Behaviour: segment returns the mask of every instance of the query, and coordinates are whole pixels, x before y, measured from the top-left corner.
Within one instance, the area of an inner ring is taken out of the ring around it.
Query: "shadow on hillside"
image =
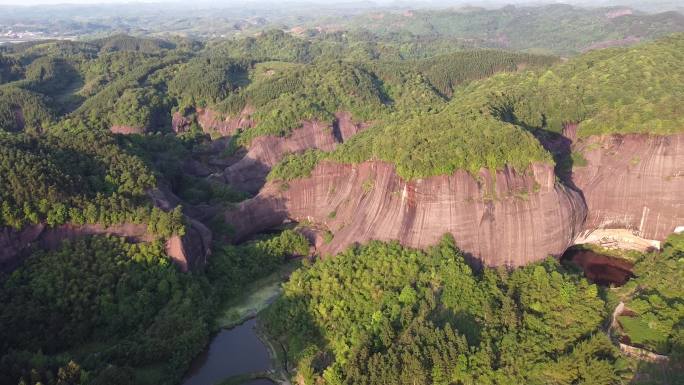
[[[563,133],[554,132],[548,129],[546,116],[542,113],[542,121],[539,127],[531,126],[520,120],[516,114],[513,106],[505,104],[501,106],[491,106],[492,115],[504,122],[515,125],[531,133],[540,143],[553,157],[555,165],[554,171],[557,177],[567,186],[581,194],[581,191],[575,184],[572,177],[572,171],[575,161],[572,155],[572,145],[578,123],[574,122],[567,122],[563,124]]]

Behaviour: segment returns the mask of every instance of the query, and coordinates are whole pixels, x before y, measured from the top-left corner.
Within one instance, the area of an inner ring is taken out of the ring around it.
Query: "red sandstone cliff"
[[[143,224],[124,224],[107,227],[95,224],[90,224],[78,226],[67,224],[52,228],[41,224],[26,227],[19,231],[5,227],[0,229],[0,271],[8,271],[14,269],[20,262],[21,255],[31,247],[35,246],[46,249],[57,249],[64,240],[73,240],[83,237],[97,235],[110,235],[124,237],[133,242],[149,242],[156,238],[147,232],[147,226]],[[166,253],[184,271],[205,264],[211,242],[211,233],[203,224],[190,219],[184,236],[174,236],[168,239],[166,245]]]
[[[462,250],[489,265],[518,266],[550,255],[559,255],[569,246],[582,225],[587,211],[580,194],[557,182],[552,167],[547,165],[534,165],[525,173],[518,173],[511,169],[506,169],[493,175],[483,170],[476,179],[468,173],[460,171],[448,176],[440,176],[407,182],[398,177],[393,166],[382,162],[368,162],[357,165],[345,165],[323,162],[316,167],[309,178],[291,181],[286,189],[276,183],[269,183],[256,197],[241,204],[237,210],[227,213],[227,221],[235,226],[237,240],[278,224],[287,218],[301,222],[307,221],[328,229],[335,235],[329,244],[319,240],[317,247],[322,253],[335,253],[356,242],[364,242],[371,239],[396,240],[407,246],[424,247],[435,244],[444,233],[451,233]]]
[[[252,127],[254,123],[251,116],[254,112],[253,107],[247,106],[236,116],[227,116],[207,108],[197,108],[195,111],[197,123],[206,133],[217,133],[223,136],[231,136],[241,129],[246,129]],[[186,132],[192,123],[191,119],[176,111],[172,116],[172,130],[177,133]]]
[[[575,166],[568,182],[573,188],[557,181],[550,166],[535,165],[526,173],[520,174],[507,169],[493,175],[483,170],[477,179],[464,172],[406,182],[397,176],[392,166],[382,162],[367,162],[359,165],[319,164],[308,178],[289,182],[286,187],[276,183],[268,183],[256,197],[241,204],[236,210],[227,213],[227,220],[235,226],[237,241],[254,233],[280,224],[287,219],[312,223],[314,228],[330,230],[335,235],[329,244],[320,237],[314,237],[321,253],[336,253],[351,244],[372,239],[397,240],[408,246],[422,247],[434,244],[446,232],[453,234],[459,246],[466,252],[488,264],[516,266],[551,255],[559,255],[577,239],[587,239],[586,234],[601,229],[629,229],[637,236],[649,239],[662,240],[684,222],[684,134],[661,136],[637,134],[600,136],[575,141],[577,124],[567,126],[565,139],[549,144],[552,152],[569,151],[573,140],[572,150],[583,154],[588,164]]]
[[[286,154],[291,153],[301,152],[307,149],[319,149],[325,151],[332,151],[336,146],[367,127],[369,124],[353,122],[351,114],[344,112],[336,114],[336,118],[332,125],[325,123],[314,121],[303,122],[302,127],[295,129],[288,137],[282,137],[270,135],[255,138],[249,146],[247,154],[239,161],[225,169],[222,176],[223,180],[235,188],[251,193],[257,193],[264,183],[266,176],[272,167],[281,160]]]
[[[58,247],[64,239],[72,240],[80,237],[94,235],[111,235],[125,237],[134,242],[150,241],[154,239],[147,234],[147,226],[139,224],[128,224],[112,226],[107,228],[99,225],[84,225],[80,226],[64,225],[52,228],[40,224],[26,227],[19,231],[5,227],[0,229],[0,270],[10,270],[15,267],[19,261],[19,255],[33,245],[43,248],[53,249]]]
[[[587,162],[587,167],[573,167],[572,181],[583,192],[588,208],[588,216],[584,226],[584,230],[620,228],[630,229],[643,238],[661,240],[674,231],[677,226],[684,225],[684,132],[676,135],[660,136],[639,134],[598,136],[577,141],[573,146],[575,151],[582,153]]]

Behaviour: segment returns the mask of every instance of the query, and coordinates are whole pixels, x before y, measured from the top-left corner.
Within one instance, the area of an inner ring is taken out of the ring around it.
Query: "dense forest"
[[[178,4],[74,4],[58,6],[32,6],[20,7],[4,6],[0,8],[0,25],[15,31],[27,30],[40,32],[45,37],[63,37],[82,36],[98,38],[120,32],[165,37],[177,46],[186,44],[182,36],[206,41],[219,37],[239,37],[250,36],[277,27],[299,35],[314,38],[336,33],[342,38],[357,35],[374,36],[363,40],[358,46],[382,54],[421,55],[431,52],[434,46],[501,48],[570,55],[604,44],[619,44],[639,39],[650,40],[672,32],[682,31],[682,4],[676,0],[651,0],[646,2],[632,0],[591,2],[583,0],[565,4],[525,4],[513,6],[504,1],[465,4],[461,2],[423,3],[329,2],[317,7],[307,3],[272,2],[265,6],[260,3],[202,4],[191,8]],[[161,42],[140,45],[122,38],[116,43],[147,50],[169,44]]]
[[[564,55],[575,54],[592,47],[593,44],[605,40],[618,40],[630,36],[644,36],[659,37],[674,31],[682,31],[683,16],[676,12],[665,12],[652,15],[629,11],[619,17],[612,16],[623,9],[618,8],[590,9],[578,8],[568,4],[555,4],[537,7],[517,6],[510,5],[499,9],[471,7],[449,10],[417,10],[403,13],[395,12],[369,13],[351,19],[348,23],[351,28],[366,29],[381,36],[396,34],[423,36],[453,37],[473,41],[493,47],[552,53]]]
[[[0,132],[0,181],[4,187],[0,191],[1,206],[0,223],[18,230],[28,225],[43,223],[53,226],[69,223],[74,224],[100,224],[106,226],[122,223],[146,223],[151,233],[167,237],[173,234],[184,234],[181,206],[170,212],[164,212],[151,205],[145,192],[155,186],[155,177],[149,168],[139,158],[125,154],[111,136],[93,131],[65,131],[44,135],[16,134]]]
[[[646,347],[650,350],[668,355],[673,355],[680,359],[684,358],[684,325],[681,321],[684,317],[684,292],[681,283],[684,278],[684,234],[670,236],[666,241],[661,252],[654,252],[641,255],[637,259],[634,271],[636,278],[630,281],[614,293],[616,300],[622,300],[633,315],[620,316],[619,321],[623,326],[625,335],[629,337],[630,343]]]
[[[425,114],[397,122],[388,119],[385,124],[378,124],[353,138],[327,157],[340,162],[355,163],[370,159],[381,159],[395,164],[400,175],[408,179],[448,173],[461,168],[476,174],[481,168],[500,169],[507,164],[522,170],[532,162],[550,161],[550,156],[535,137],[550,132],[560,132],[566,123],[582,123],[578,133],[579,137],[609,133],[639,133],[668,134],[681,131],[684,122],[676,101],[684,88],[684,82],[678,69],[683,61],[684,36],[676,35],[651,43],[629,48],[601,50],[583,55],[545,70],[495,74],[490,78],[459,87],[458,94],[444,108],[433,114]],[[312,166],[316,163],[289,161],[291,165],[299,163]],[[307,175],[307,170],[292,170],[299,175]],[[632,76],[636,72],[646,76]]]
[[[182,274],[165,254],[162,243],[132,244],[120,238],[93,237],[71,243],[67,242],[57,251],[35,251],[21,267],[1,280],[0,298],[3,304],[0,313],[3,327],[1,331],[0,383],[5,384],[170,384],[177,383],[192,359],[206,344],[210,334],[215,328],[213,322],[221,303],[236,295],[244,285],[271,272],[284,262],[287,256],[308,254],[308,242],[298,233],[287,231],[280,234],[238,246],[225,246],[215,252],[205,274]]]
[[[602,331],[614,303],[606,298],[615,294],[588,282],[575,268],[562,266],[552,259],[511,271],[488,268],[477,272],[471,268],[450,237],[445,237],[440,244],[425,251],[404,248],[397,243],[374,242],[354,248],[295,272],[285,287],[285,294],[264,316],[268,329],[285,344],[289,359],[295,361],[300,384],[316,384],[322,379],[328,384],[472,384],[572,384],[576,383],[617,384],[632,370]],[[637,322],[652,326],[654,317],[659,320],[654,333],[663,333],[661,341],[673,358],[671,374],[682,364],[681,323],[682,318],[681,289],[677,283],[683,273],[681,236],[672,236],[663,252],[644,255],[635,268],[636,279],[617,292],[630,298],[628,305],[638,312]]]

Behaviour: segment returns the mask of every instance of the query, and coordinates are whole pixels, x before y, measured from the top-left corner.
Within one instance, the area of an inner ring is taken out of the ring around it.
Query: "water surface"
[[[270,380],[266,379],[254,379],[256,380],[252,380],[241,385],[274,385],[275,383]]]
[[[229,377],[241,374],[266,371],[272,368],[268,349],[257,336],[254,327],[257,322],[254,318],[234,328],[221,330],[212,340],[208,348],[199,355],[192,363],[183,385],[214,385]],[[258,379],[245,383],[251,385],[273,385],[272,381]]]

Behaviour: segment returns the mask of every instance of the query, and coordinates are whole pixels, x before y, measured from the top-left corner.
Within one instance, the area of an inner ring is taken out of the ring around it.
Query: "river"
[[[212,340],[208,348],[203,351],[192,363],[183,385],[216,385],[229,377],[244,374],[267,371],[273,369],[268,349],[258,337],[255,330],[256,319],[250,319],[244,323],[231,329],[222,329]],[[249,380],[243,385],[274,385],[271,381],[264,379]]]

